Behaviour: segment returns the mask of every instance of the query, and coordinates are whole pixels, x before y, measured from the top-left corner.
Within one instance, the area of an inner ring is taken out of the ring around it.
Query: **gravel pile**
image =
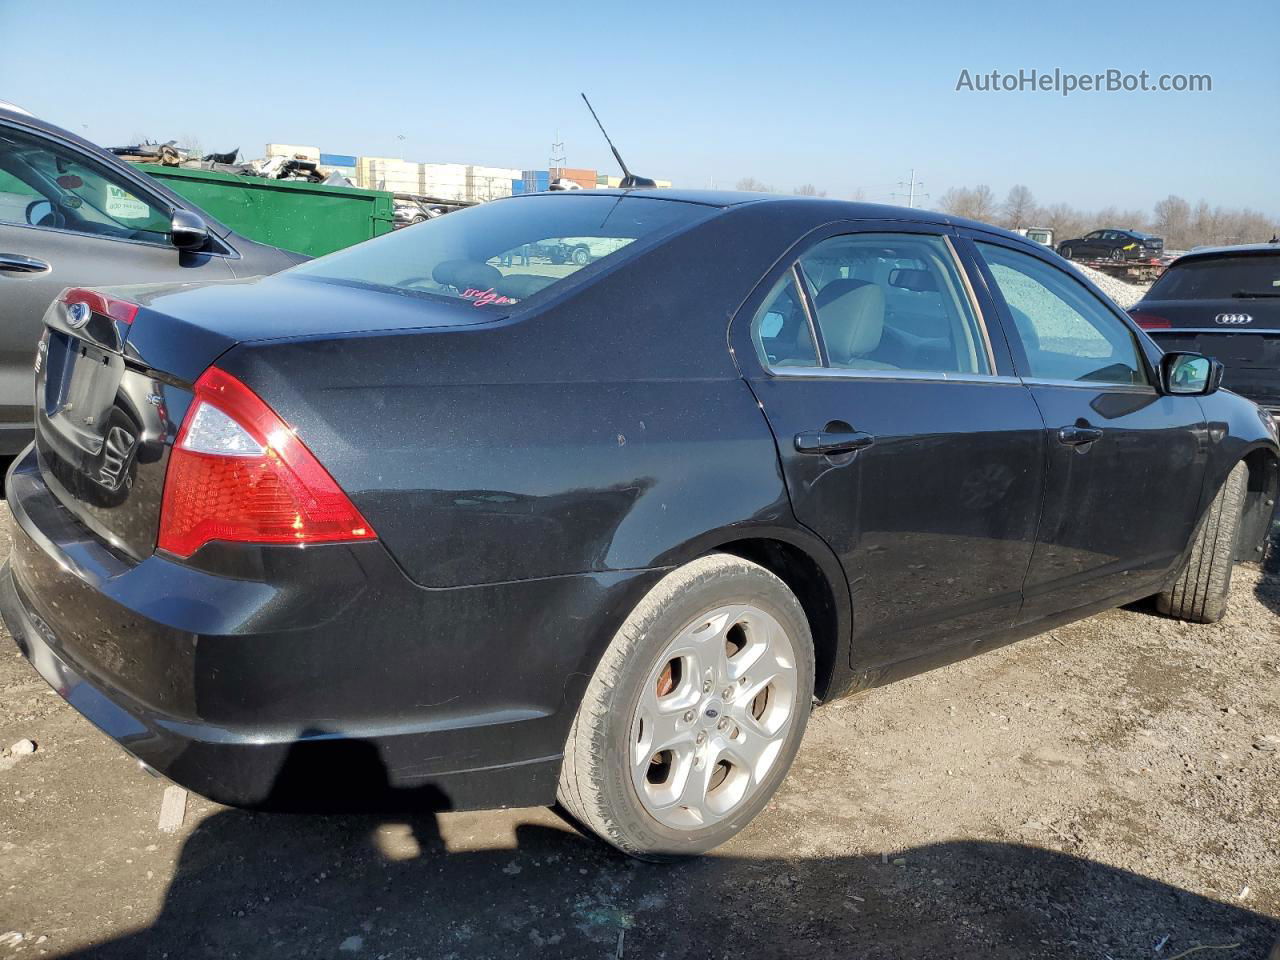
[[[1098,287],[1120,307],[1127,310],[1139,301],[1149,288],[1150,284],[1133,284],[1117,279],[1097,270],[1084,266],[1073,264],[1080,272]]]

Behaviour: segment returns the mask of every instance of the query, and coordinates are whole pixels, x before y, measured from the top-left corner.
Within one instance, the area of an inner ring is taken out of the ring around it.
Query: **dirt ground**
[[[1231,613],[1221,625],[1193,628],[1138,609],[1116,611],[816,712],[795,769],[770,807],[743,834],[713,856],[669,867],[635,863],[576,833],[549,810],[410,816],[292,816],[238,812],[191,797],[182,829],[171,835],[157,828],[165,782],[151,778],[47,688],[5,636],[0,639],[0,747],[28,737],[39,745],[34,755],[0,758],[0,957],[203,958],[294,957],[383,960],[503,958],[1100,958],[1266,958],[1280,932],[1280,577],[1237,567]]]

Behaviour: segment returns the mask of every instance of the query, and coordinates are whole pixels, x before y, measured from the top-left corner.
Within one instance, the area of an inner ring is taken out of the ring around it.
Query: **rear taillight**
[[[1172,322],[1164,317],[1140,311],[1129,311],[1130,316],[1137,324],[1141,328],[1145,330],[1153,330],[1172,329]]]
[[[213,366],[196,381],[193,400],[169,455],[157,542],[158,549],[186,558],[210,541],[270,544],[301,544],[375,539],[375,533],[351,501],[296,435],[265,402],[237,378]]]
[[[110,318],[127,325],[132,324],[139,309],[138,304],[95,291],[82,288],[66,288],[58,299],[67,306],[82,302],[88,305],[93,312]]]

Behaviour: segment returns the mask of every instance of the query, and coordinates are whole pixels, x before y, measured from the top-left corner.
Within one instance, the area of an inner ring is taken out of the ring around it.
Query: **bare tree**
[[[177,144],[177,146],[185,148],[191,157],[199,157],[203,156],[204,152],[200,138],[193,134],[184,134]]]
[[[799,196],[822,197],[826,197],[827,193],[825,190],[820,190],[814,185],[810,183],[805,183],[793,189],[793,194]]]
[[[739,180],[736,185],[736,189],[740,191],[753,192],[763,192],[767,193],[774,192],[773,186],[765,183],[753,177],[749,176]]]
[[[1004,225],[1012,230],[1031,226],[1036,212],[1034,197],[1030,189],[1026,185],[1018,184],[1010,188],[1003,206]]]
[[[1190,204],[1180,196],[1170,195],[1155,204],[1153,228],[1165,239],[1166,246],[1176,249],[1183,249],[1189,244],[1191,212]]]
[[[952,187],[945,192],[939,202],[940,209],[947,213],[960,217],[984,221],[991,221],[996,214],[997,206],[994,195],[987,185],[980,185],[974,188]]]

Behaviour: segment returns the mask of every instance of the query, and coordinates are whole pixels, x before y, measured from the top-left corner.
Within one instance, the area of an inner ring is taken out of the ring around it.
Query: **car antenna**
[[[580,93],[582,97],[608,144],[624,175],[620,184],[621,189],[656,188],[656,181],[648,178],[635,176],[630,172],[616,147],[605,130],[585,93]]]

